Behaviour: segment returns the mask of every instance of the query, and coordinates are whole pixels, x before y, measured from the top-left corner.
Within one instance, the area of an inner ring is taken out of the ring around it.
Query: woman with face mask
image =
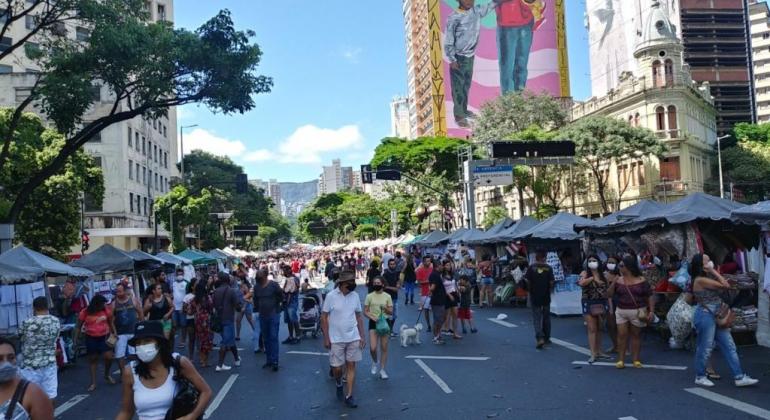
[[[609,311],[606,320],[608,333],[612,341],[612,346],[604,352],[608,353],[617,353],[617,324],[615,318],[616,302],[613,296],[609,292],[612,287],[616,282],[619,275],[618,267],[619,257],[611,256],[607,258],[605,275],[608,285],[608,307]]]
[[[604,270],[597,255],[590,255],[587,259],[586,265],[587,269],[580,274],[580,279],[578,283],[582,289],[582,311],[587,327],[589,346],[591,351],[591,355],[588,361],[591,365],[598,359],[609,359],[609,356],[601,351],[601,337],[600,326],[601,318],[609,312],[607,296],[608,282],[604,274]]]
[[[135,414],[139,420],[163,420],[172,407],[176,389],[175,375],[180,375],[189,381],[200,393],[195,408],[183,419],[196,419],[202,416],[212,396],[211,389],[188,359],[177,354],[172,354],[170,344],[164,333],[162,324],[157,321],[147,321],[137,324],[134,335],[129,344],[135,347],[138,360],[125,367],[122,374],[123,392],[121,408],[115,420],[131,420]]]
[[[9,418],[15,420],[50,420],[54,418],[52,402],[39,386],[21,378],[18,373],[15,344],[0,336],[0,403],[0,411],[4,418]],[[11,406],[10,417],[5,417]]]
[[[692,259],[689,269],[693,284],[692,288],[694,297],[697,304],[693,318],[693,322],[697,335],[695,362],[695,383],[700,386],[711,387],[715,385],[707,376],[707,366],[715,341],[719,346],[721,351],[725,358],[734,378],[735,385],[739,387],[751,386],[757,384],[758,380],[752,378],[745,374],[742,370],[736,347],[729,328],[721,328],[717,325],[716,316],[724,304],[720,295],[723,291],[732,287],[716,270],[713,262],[707,254],[696,254]]]
[[[634,368],[642,368],[643,366],[639,358],[641,345],[641,330],[654,318],[654,300],[651,286],[642,276],[638,261],[634,255],[626,254],[618,265],[620,276],[610,289],[610,295],[615,296],[617,300],[616,319],[618,330],[618,360],[615,367],[622,370],[625,366],[625,352],[630,335],[630,346]]]
[[[96,377],[97,365],[101,356],[104,359],[105,365],[104,377],[107,382],[114,385],[115,381],[111,375],[111,366],[114,356],[113,349],[107,343],[107,339],[111,334],[117,336],[112,309],[106,306],[106,298],[101,295],[95,295],[87,307],[80,312],[78,319],[78,323],[75,329],[75,337],[74,342],[77,342],[81,327],[85,335],[85,342],[89,363],[91,383],[87,391],[91,392],[95,390],[96,386]]]
[[[371,373],[375,376],[378,372],[378,345],[379,347],[379,372],[381,379],[388,379],[385,367],[387,360],[389,335],[379,335],[376,330],[376,325],[381,314],[387,316],[392,314],[393,310],[393,302],[391,296],[387,293],[383,292],[384,286],[384,279],[380,276],[375,276],[372,280],[372,287],[373,291],[366,296],[364,307],[364,314],[368,319],[368,328],[370,340],[370,354],[372,358],[372,364]]]

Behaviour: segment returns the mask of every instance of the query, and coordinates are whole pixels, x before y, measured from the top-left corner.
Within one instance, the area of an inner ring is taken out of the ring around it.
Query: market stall
[[[422,255],[432,255],[436,257],[441,258],[446,251],[446,243],[449,237],[447,234],[441,231],[432,231],[411,244],[418,246],[423,250]]]

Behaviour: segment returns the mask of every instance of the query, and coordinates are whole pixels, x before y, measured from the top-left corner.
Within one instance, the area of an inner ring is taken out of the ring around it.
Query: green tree
[[[733,183],[735,188],[741,191],[743,198],[746,202],[753,202],[767,199],[770,195],[770,124],[756,124],[740,123],[735,126],[733,133],[737,141],[735,145],[722,149],[723,178],[726,183]],[[718,173],[717,162],[714,160],[714,173]]]
[[[217,231],[218,238],[208,230],[216,229],[216,224],[209,223],[209,215],[211,211],[215,195],[208,189],[202,189],[199,193],[195,194],[182,185],[177,185],[167,194],[157,198],[154,209],[159,219],[173,235],[173,251],[180,251],[186,248],[184,233],[184,228],[188,226],[201,226],[201,235],[215,242],[222,237]]]
[[[35,189],[60,171],[72,156],[92,137],[111,125],[138,117],[154,119],[166,114],[169,107],[193,103],[202,103],[214,112],[243,113],[254,108],[254,95],[271,91],[272,79],[254,74],[263,53],[250,39],[255,33],[235,30],[229,11],[223,10],[195,31],[177,28],[168,22],[149,22],[144,0],[31,0],[10,2],[3,28],[7,31],[10,22],[24,21],[27,16],[37,16],[38,11],[54,5],[62,9],[58,19],[84,19],[90,28],[89,42],[79,41],[62,33],[60,25],[36,18],[30,20],[38,33],[47,35],[36,51],[27,48],[28,56],[37,60],[40,71],[27,74],[32,88],[29,97],[17,107],[7,130],[2,134],[0,154],[0,173],[6,164],[16,158],[11,152],[18,115],[33,102],[39,104],[39,109],[66,137],[51,159],[23,180],[2,220],[12,223],[16,221]],[[88,110],[97,107],[106,111],[94,119],[85,121]],[[18,52],[25,38],[1,54]],[[93,96],[95,81],[108,95]],[[41,6],[34,10],[30,5]]]
[[[664,144],[659,141],[653,132],[648,129],[640,127],[633,127],[624,121],[608,116],[590,116],[576,121],[561,131],[561,137],[575,142],[576,148],[576,160],[580,168],[584,168],[590,175],[589,180],[596,187],[603,213],[608,214],[619,209],[623,194],[629,184],[628,180],[619,180],[622,186],[616,190],[610,186],[609,171],[604,170],[613,164],[620,164],[628,159],[645,159],[651,156],[662,157],[667,150]]]
[[[538,95],[527,92],[513,92],[499,97],[492,101],[486,103],[482,108],[473,133],[474,142],[484,143],[492,141],[513,140],[522,140],[527,138],[516,138],[517,134],[529,130],[551,132],[564,126],[568,120],[564,105],[549,95],[544,94]]]
[[[424,174],[440,175],[453,182],[457,182],[460,176],[457,163],[457,157],[460,149],[468,147],[470,143],[461,139],[441,137],[422,137],[412,140],[388,137],[381,140],[380,144],[376,147],[374,156],[371,161],[371,165],[375,169],[384,164],[397,164],[401,166],[403,173],[409,176],[414,177]]]
[[[488,229],[501,221],[507,217],[508,217],[508,213],[506,209],[502,207],[496,206],[488,208],[484,219],[481,224],[484,229]]]
[[[82,191],[93,202],[102,203],[104,187],[101,167],[97,166],[92,158],[81,150],[68,158],[63,168],[32,192],[27,205],[22,208],[16,227],[17,240],[23,243],[30,248],[60,257],[69,253],[71,247],[79,242],[81,206],[79,196]],[[46,128],[39,117],[31,113],[23,113],[16,122],[10,154],[14,157],[0,171],[0,212],[7,211],[16,195],[23,186],[25,180],[53,159],[65,140],[63,136],[54,129]],[[0,131],[7,130],[14,116],[14,109],[2,108],[0,112]]]

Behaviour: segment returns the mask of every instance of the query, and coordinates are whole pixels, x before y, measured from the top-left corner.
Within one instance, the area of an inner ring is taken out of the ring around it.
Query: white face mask
[[[158,349],[156,343],[147,343],[149,344],[140,345],[135,347],[137,357],[143,362],[147,363],[151,361],[156,357],[158,353]]]
[[[596,261],[592,261],[588,263],[588,268],[593,270],[598,269],[599,264]]]
[[[617,265],[613,263],[608,263],[607,265],[607,269],[610,271],[614,271],[616,269]]]
[[[707,262],[706,267],[710,269],[714,269],[714,262],[712,261],[708,261],[708,264]]]

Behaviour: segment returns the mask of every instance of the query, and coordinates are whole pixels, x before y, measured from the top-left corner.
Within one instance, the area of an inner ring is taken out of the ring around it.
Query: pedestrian
[[[481,285],[479,293],[479,304],[482,309],[485,305],[485,301],[487,306],[491,306],[494,301],[493,296],[493,288],[494,284],[493,271],[493,264],[491,260],[491,256],[485,253],[482,257],[482,261],[477,265],[481,275]]]
[[[471,304],[473,304],[473,290],[476,290],[478,294],[477,277],[477,271],[473,259],[468,255],[463,257],[463,261],[460,269],[458,274],[461,276],[466,276],[469,281],[471,289]]]
[[[434,318],[433,331],[434,336],[433,341],[434,344],[445,344],[441,336],[442,330],[446,317],[445,317],[447,308],[448,298],[444,284],[443,275],[446,265],[439,263],[431,273],[429,278],[430,288],[430,303]]]
[[[143,311],[148,320],[160,321],[163,326],[167,338],[170,339],[172,330],[172,322],[171,318],[175,308],[170,297],[163,293],[162,283],[154,283],[148,289],[148,294],[143,307]]]
[[[173,348],[173,338],[178,330],[180,334],[179,345],[180,349],[185,347],[186,323],[186,316],[184,313],[183,308],[184,298],[187,293],[189,283],[184,277],[184,271],[181,267],[176,270],[176,275],[172,286],[172,290],[174,310],[172,316],[171,344]]]
[[[116,384],[115,380],[112,378],[110,370],[114,354],[112,349],[107,342],[108,337],[117,336],[112,312],[106,305],[106,298],[101,295],[95,295],[87,307],[80,312],[78,319],[78,323],[75,330],[75,343],[77,343],[81,327],[85,335],[85,342],[89,363],[91,383],[87,390],[92,393],[96,388],[96,374],[97,366],[100,356],[103,358],[105,367],[104,374],[104,379],[110,384]]]
[[[335,265],[333,261],[332,260],[331,256],[327,256],[326,259],[326,264],[324,268],[324,274],[328,282],[330,280],[332,275],[332,271],[335,267]]]
[[[115,294],[115,298],[112,304],[112,310],[117,335],[117,339],[114,350],[115,356],[122,371],[126,364],[126,357],[134,354],[134,348],[127,343],[133,335],[136,323],[144,319],[142,308],[137,298],[126,289],[126,285],[121,282],[116,285]]]
[[[715,268],[713,262],[708,255],[698,254],[692,257],[689,269],[693,284],[693,293],[697,303],[694,316],[693,323],[697,333],[695,360],[695,384],[707,387],[713,387],[714,383],[707,377],[707,365],[716,341],[733,375],[735,386],[742,387],[756,385],[759,381],[745,374],[742,369],[736,347],[729,326],[725,327],[717,325],[717,316],[729,308],[720,296],[723,291],[732,287]]]
[[[50,420],[54,419],[54,413],[52,401],[38,385],[23,378],[19,375],[18,371],[15,345],[5,337],[0,337],[0,403],[0,413],[3,413],[5,419],[20,420]]]
[[[282,288],[275,282],[268,280],[268,272],[265,270],[259,270],[257,274],[255,285],[252,294],[254,312],[258,314],[259,327],[259,331],[255,330],[255,342],[259,341],[257,352],[266,352],[266,361],[262,368],[271,368],[276,372],[279,368],[279,341],[278,337],[280,325],[280,315],[282,311],[281,307],[284,301],[284,296]]]
[[[588,361],[591,365],[598,359],[606,360],[611,357],[602,351],[602,341],[600,328],[601,320],[609,312],[608,303],[608,282],[605,276],[603,267],[597,255],[591,255],[587,258],[586,265],[586,270],[582,271],[578,283],[582,290],[582,297],[581,301],[582,311],[587,328],[589,347],[591,351],[591,355]]]
[[[22,348],[22,368],[20,372],[23,377],[29,381],[40,386],[50,399],[56,398],[58,385],[56,357],[56,341],[59,335],[60,325],[59,319],[49,314],[48,301],[44,295],[33,299],[33,316],[23,321],[19,330],[19,334]]]
[[[420,305],[419,310],[423,312],[427,326],[427,332],[431,332],[432,330],[431,326],[430,313],[431,306],[430,301],[431,292],[429,279],[433,271],[432,261],[430,256],[426,255],[419,266],[415,271],[416,280],[420,287]]]
[[[373,291],[372,285],[372,281],[374,277],[381,275],[381,270],[378,261],[371,261],[369,268],[366,273],[366,278],[367,294]]]
[[[463,335],[467,333],[466,324],[467,323],[471,333],[478,333],[472,318],[472,312],[470,308],[472,300],[472,286],[470,280],[467,275],[464,274],[460,276],[460,280],[458,284],[459,298],[459,307],[457,316],[461,323]]]
[[[241,327],[243,318],[245,317],[253,332],[255,328],[255,323],[253,317],[252,292],[252,287],[248,279],[242,279],[238,285],[238,296],[241,301],[242,310],[236,313],[236,325],[235,329],[236,337],[236,341],[240,341]]]
[[[345,405],[351,408],[356,408],[357,404],[353,396],[353,391],[356,373],[356,363],[362,360],[362,351],[366,345],[360,298],[356,291],[355,273],[350,271],[343,271],[340,275],[334,290],[327,294],[322,310],[321,323],[324,335],[324,345],[329,350],[330,363],[335,379],[337,399],[344,400]],[[343,389],[342,377],[343,365],[345,369],[347,390]]]
[[[209,295],[206,283],[202,281],[196,285],[194,298],[191,303],[191,312],[194,316],[195,332],[195,340],[198,344],[198,349],[200,362],[200,366],[204,368],[208,367],[208,357],[213,347],[213,343],[210,319],[213,308],[213,303]]]
[[[219,272],[217,276],[217,286],[212,297],[215,312],[220,319],[222,328],[218,363],[216,369],[217,372],[224,371],[228,371],[232,368],[224,363],[228,351],[232,352],[234,360],[234,366],[238,367],[241,363],[235,340],[235,312],[241,308],[241,302],[237,295],[236,291],[231,287],[231,279],[230,275],[224,272]]]
[[[445,321],[442,332],[444,335],[451,336],[455,339],[461,339],[462,337],[457,332],[458,323],[457,308],[459,305],[459,296],[457,288],[457,283],[455,279],[454,265],[451,259],[445,259],[443,264],[444,266],[444,270],[442,275],[443,283],[447,298],[445,306],[446,310],[445,315]]]
[[[388,321],[391,329],[391,337],[397,336],[394,328],[397,318],[398,312],[397,308],[398,302],[398,293],[401,287],[401,270],[398,269],[398,262],[396,258],[389,260],[387,267],[383,273],[382,278],[384,281],[384,291],[391,297],[393,309]]]
[[[393,313],[394,309],[394,304],[390,294],[384,292],[384,279],[380,276],[376,276],[372,281],[373,292],[368,294],[365,299],[364,310],[364,314],[368,319],[368,327],[370,343],[370,354],[372,358],[372,364],[371,373],[375,376],[378,372],[378,350],[379,352],[379,373],[381,379],[389,379],[385,369],[387,360],[389,339],[388,334],[382,334],[377,331],[377,326],[380,316],[387,316]],[[393,259],[389,263],[394,264]]]
[[[643,368],[639,357],[641,346],[641,331],[654,317],[654,299],[652,295],[652,290],[648,282],[643,277],[636,256],[626,254],[618,265],[621,275],[609,293],[617,298],[616,321],[618,328],[618,360],[615,367],[622,370],[625,366],[624,357],[630,335],[630,347],[634,368]]]
[[[413,255],[409,254],[406,259],[406,262],[404,266],[402,273],[405,298],[405,305],[414,304],[414,295],[416,280],[416,273],[414,257]]]
[[[612,342],[612,346],[604,352],[607,353],[617,353],[617,325],[615,317],[616,306],[617,307],[615,298],[609,292],[609,291],[616,282],[618,277],[620,276],[618,265],[620,258],[615,256],[608,257],[605,265],[606,269],[605,275],[608,284],[608,313],[606,317],[607,330]]]
[[[178,354],[172,353],[172,345],[166,337],[162,325],[157,321],[145,321],[137,324],[131,343],[137,350],[137,360],[122,370],[122,380],[123,384],[121,408],[115,420],[130,420],[136,415],[139,420],[162,420],[169,417],[177,390],[178,379],[185,378],[198,392],[198,398],[191,412],[183,417],[172,416],[173,418],[192,419],[201,418],[212,397],[212,390],[195,368],[189,359]]]
[[[298,344],[300,340],[299,315],[298,316],[299,304],[300,281],[292,272],[289,266],[283,266],[283,275],[285,279],[283,290],[285,302],[283,306],[284,310],[284,321],[287,325],[289,335],[281,344]]]
[[[151,272],[152,285],[157,284],[161,286],[163,294],[170,298],[173,298],[172,290],[169,284],[168,284],[165,272],[159,269],[158,269]],[[149,295],[149,289],[148,292]]]
[[[530,304],[532,309],[533,323],[535,334],[537,349],[542,349],[545,344],[550,344],[551,323],[550,320],[550,308],[551,296],[554,285],[554,277],[553,270],[546,262],[546,251],[543,249],[537,249],[535,255],[535,263],[530,266],[527,271],[524,278],[526,288],[529,294]]]

